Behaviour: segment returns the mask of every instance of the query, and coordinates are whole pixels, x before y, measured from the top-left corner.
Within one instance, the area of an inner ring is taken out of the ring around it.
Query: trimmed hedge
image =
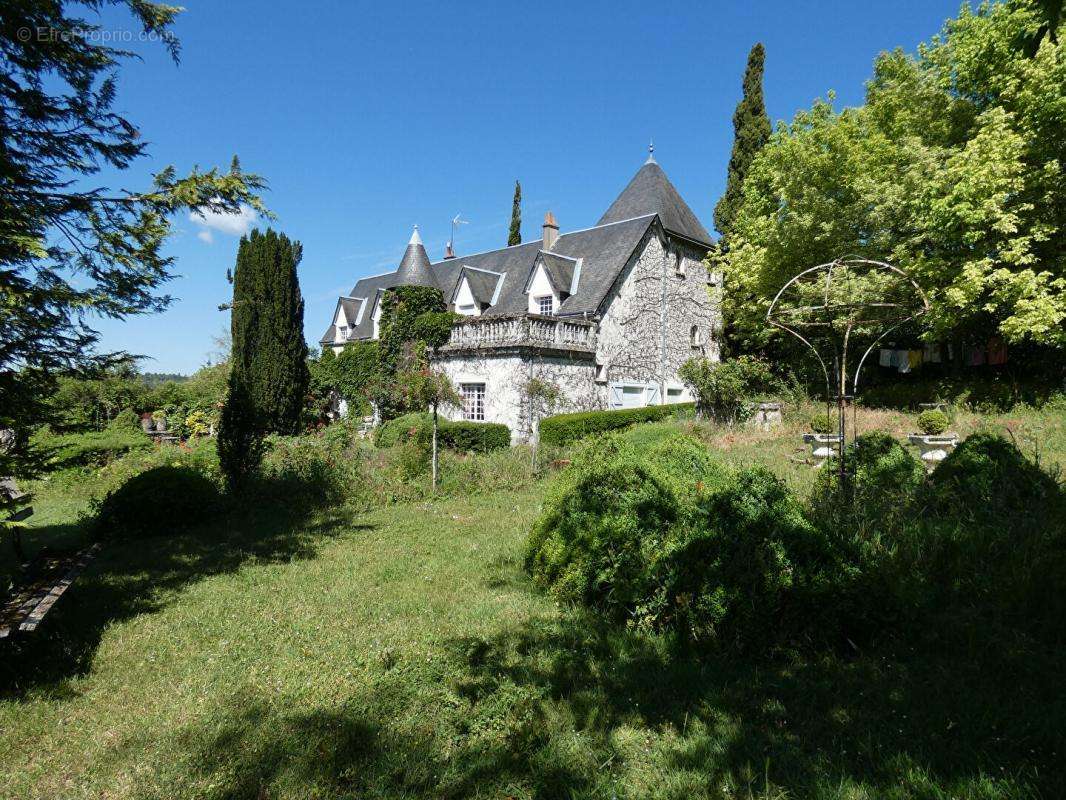
[[[504,424],[446,420],[441,418],[438,424],[438,440],[441,447],[462,452],[488,452],[509,447],[511,439],[510,429]],[[385,448],[409,441],[414,441],[426,447],[430,445],[432,430],[430,414],[413,412],[382,423],[375,434],[375,445]]]
[[[581,412],[557,415],[543,419],[540,423],[539,432],[541,442],[550,445],[565,445],[594,434],[625,428],[637,423],[657,421],[694,410],[695,403],[682,403],[602,411]]]

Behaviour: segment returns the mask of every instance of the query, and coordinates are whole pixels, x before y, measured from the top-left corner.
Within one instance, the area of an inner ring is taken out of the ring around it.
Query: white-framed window
[[[683,389],[679,387],[667,387],[666,391],[668,404],[678,403],[682,402],[682,397]]]
[[[348,328],[345,324],[344,326],[339,326],[338,330],[340,339],[343,340],[348,340]]]
[[[461,383],[460,388],[460,394],[462,398],[462,405],[463,419],[471,421],[485,421],[485,402],[486,388],[484,383]]]
[[[477,308],[475,304],[466,304],[457,306],[457,312],[460,314],[470,316],[476,315],[477,311]]]
[[[554,298],[551,294],[546,296],[541,296],[536,298],[538,313],[544,315],[551,315],[554,310]]]
[[[699,349],[703,347],[704,343],[703,333],[698,325],[693,325],[690,330],[690,344],[692,349]]]

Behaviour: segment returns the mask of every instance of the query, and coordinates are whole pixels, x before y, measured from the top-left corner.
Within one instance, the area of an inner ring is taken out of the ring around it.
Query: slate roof
[[[624,268],[656,220],[669,232],[710,247],[710,236],[653,159],[649,158],[594,227],[560,234],[551,251],[542,251],[542,239],[491,251],[430,262],[416,228],[397,271],[360,279],[350,292],[351,298],[367,298],[361,323],[352,330],[352,338],[372,338],[374,313],[385,289],[400,285],[437,286],[453,302],[461,273],[467,276],[475,299],[484,306],[484,316],[525,313],[529,307],[525,289],[539,260],[545,267],[553,284],[565,295],[556,313],[563,316],[601,313],[603,303]],[[332,341],[332,326],[322,341]]]
[[[482,307],[492,305],[499,283],[506,276],[494,271],[488,271],[472,267],[465,267],[460,274],[465,277],[469,285],[474,298]],[[456,279],[455,291],[457,291],[460,280]],[[453,302],[455,292],[453,291]]]
[[[711,245],[711,236],[679,194],[657,162],[649,158],[598,222],[598,226],[649,213],[658,214],[666,230],[707,246]]]
[[[574,275],[578,263],[577,259],[562,255],[554,252],[542,251],[539,255],[539,261],[543,266],[554,289],[561,294],[570,294],[572,288]]]

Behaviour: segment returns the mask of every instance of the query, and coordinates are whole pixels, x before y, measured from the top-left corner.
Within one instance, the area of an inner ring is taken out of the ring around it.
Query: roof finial
[[[409,242],[410,245],[422,245],[422,240],[420,236],[417,223],[415,224],[411,238]]]
[[[650,140],[648,150],[649,153],[647,161],[645,163],[649,164],[656,163],[654,156],[654,145],[653,140]]]

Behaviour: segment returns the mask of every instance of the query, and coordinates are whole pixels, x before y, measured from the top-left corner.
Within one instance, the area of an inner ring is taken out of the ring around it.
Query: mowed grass
[[[674,651],[663,639],[609,629],[578,611],[561,609],[530,588],[521,570],[522,547],[546,484],[518,491],[498,490],[466,498],[397,505],[366,514],[340,509],[304,514],[260,507],[194,532],[108,546],[35,635],[0,651],[0,797],[21,798],[840,798],[1053,798],[1066,794],[1066,696],[1060,688],[1065,656],[1001,632],[970,630],[952,639],[930,631],[876,652],[783,657],[770,661],[728,661]],[[798,451],[799,421],[772,433],[694,426],[708,444],[734,463],[765,463],[801,489],[814,477]],[[1018,418],[1044,431],[1044,458],[1062,459],[1062,418],[1045,414]],[[679,428],[635,428],[630,434],[647,443]],[[68,522],[76,503],[43,517],[45,529]]]

